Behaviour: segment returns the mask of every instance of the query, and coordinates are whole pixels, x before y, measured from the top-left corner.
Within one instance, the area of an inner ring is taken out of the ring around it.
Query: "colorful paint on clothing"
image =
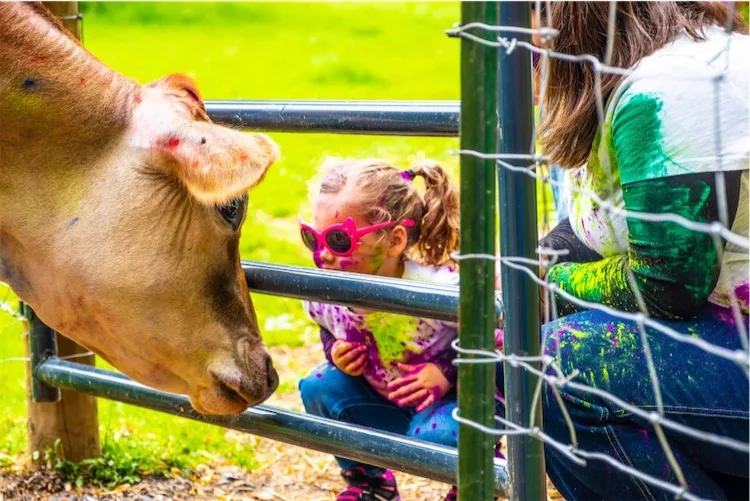
[[[405,374],[397,365],[401,363],[414,365],[434,362],[443,372],[456,372],[451,363],[454,354],[450,345],[457,335],[457,325],[451,322],[379,312],[362,315],[342,306],[304,301],[304,306],[313,320],[326,329],[336,338],[362,344],[367,347],[368,364],[362,376],[382,395],[388,395],[387,384]],[[458,284],[458,274],[453,267],[450,271],[447,266],[439,268],[424,266],[408,259],[404,264],[404,272],[402,278],[406,279],[446,284]]]
[[[727,214],[733,223],[730,231],[742,237],[748,238],[748,166],[750,159],[750,117],[747,105],[737,98],[738,89],[750,89],[747,70],[731,72],[718,86],[708,85],[699,75],[710,76],[714,73],[713,55],[726,50],[725,57],[739,68],[748,69],[746,53],[750,47],[750,38],[734,34],[730,49],[722,30],[706,29],[708,39],[698,44],[684,34],[641,61],[613,93],[607,104],[603,126],[595,136],[587,165],[567,171],[565,186],[571,226],[580,240],[605,258],[605,262],[554,266],[549,274],[563,288],[580,298],[631,311],[639,309],[625,276],[628,266],[632,269],[650,312],[665,318],[682,315],[680,311],[669,313],[669,303],[701,303],[707,296],[715,304],[728,306],[736,294],[742,312],[748,313],[747,294],[732,292],[747,283],[750,266],[747,249],[727,242],[722,256],[718,254],[712,237],[675,223],[647,221],[637,217],[625,218],[604,209],[590,194],[633,213],[674,213],[692,221],[710,223],[719,219],[709,211],[715,196],[707,177],[720,168],[726,173],[741,173],[739,203],[736,213]],[[720,128],[722,151],[716,152],[716,127]],[[718,122],[707,127],[706,119],[718,116]],[[675,294],[674,284],[684,284],[684,289]]]

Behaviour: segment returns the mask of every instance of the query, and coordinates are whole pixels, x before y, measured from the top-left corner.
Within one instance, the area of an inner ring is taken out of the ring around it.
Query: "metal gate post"
[[[497,50],[462,37],[461,42],[461,94],[460,139],[461,149],[490,153],[497,152],[498,126],[496,103],[497,95]],[[462,254],[475,253],[495,254],[495,228],[496,218],[495,195],[495,162],[468,155],[461,155],[461,230],[460,249]],[[460,273],[460,347],[466,349],[494,350],[494,331],[495,323],[494,304],[495,264],[493,260],[481,259],[468,259],[461,262]],[[459,459],[458,482],[459,500],[488,501],[493,499],[493,467],[494,437],[462,423],[459,433]],[[494,426],[494,410],[495,368],[493,364],[460,364],[458,404],[460,416],[486,426]],[[498,2],[463,2],[462,7],[462,25],[472,22],[496,24],[498,20]]]
[[[508,55],[503,49],[498,49],[498,111],[501,127],[500,153],[529,153],[533,139],[533,99],[531,55],[527,49],[519,48]],[[521,256],[534,259],[537,243],[536,188],[534,179],[521,172],[514,172],[498,166],[501,256]],[[537,285],[519,271],[502,266],[502,288],[505,307],[504,340],[505,353],[523,356],[540,354],[540,311]],[[511,500],[532,501],[546,499],[543,443],[525,435],[510,435],[508,439],[508,463],[513,487]],[[513,368],[507,362],[504,366],[505,381],[506,419],[527,428],[531,421],[531,403],[537,378],[520,367]],[[515,2],[505,1],[501,3],[499,25],[530,28],[530,2]],[[531,41],[529,35],[517,33],[500,33],[527,42]],[[541,405],[537,405],[534,420],[535,426],[542,426]],[[533,162],[529,160],[508,161],[511,165],[526,166]]]

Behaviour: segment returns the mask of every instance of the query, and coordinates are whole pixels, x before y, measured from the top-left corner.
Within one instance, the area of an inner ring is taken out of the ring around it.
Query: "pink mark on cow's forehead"
[[[167,142],[167,147],[171,149],[171,148],[175,148],[180,145],[180,141],[179,139],[174,137],[170,137]]]

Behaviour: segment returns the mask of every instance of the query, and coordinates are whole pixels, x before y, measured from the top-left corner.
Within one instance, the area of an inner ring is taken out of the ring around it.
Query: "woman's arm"
[[[551,281],[557,283],[562,289],[583,300],[600,303],[624,311],[639,311],[637,296],[633,291],[628,276],[629,268],[649,314],[661,318],[685,318],[693,316],[706,301],[717,281],[720,269],[720,253],[716,250],[712,235],[691,230],[672,222],[652,222],[637,218],[628,218],[629,245],[627,255],[611,257],[590,263],[564,263],[553,266],[548,275]],[[706,223],[719,220],[717,193],[714,173],[701,173],[639,181],[623,185],[623,198],[628,211],[654,213],[675,213],[693,221]],[[737,211],[741,171],[726,173],[727,203],[731,219]],[[559,314],[574,312],[576,307],[558,296]]]

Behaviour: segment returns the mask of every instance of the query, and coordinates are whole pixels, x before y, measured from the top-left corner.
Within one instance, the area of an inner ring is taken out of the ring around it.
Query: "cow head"
[[[266,135],[242,133],[209,123],[196,84],[186,76],[172,75],[143,87],[106,68],[38,10],[24,4],[4,4],[0,6],[0,260],[0,280],[7,282],[53,329],[87,347],[136,380],[159,389],[187,395],[200,413],[237,413],[266,399],[277,386],[278,378],[263,343],[239,261],[238,244],[246,211],[248,190],[259,182],[278,155],[277,147]]]

